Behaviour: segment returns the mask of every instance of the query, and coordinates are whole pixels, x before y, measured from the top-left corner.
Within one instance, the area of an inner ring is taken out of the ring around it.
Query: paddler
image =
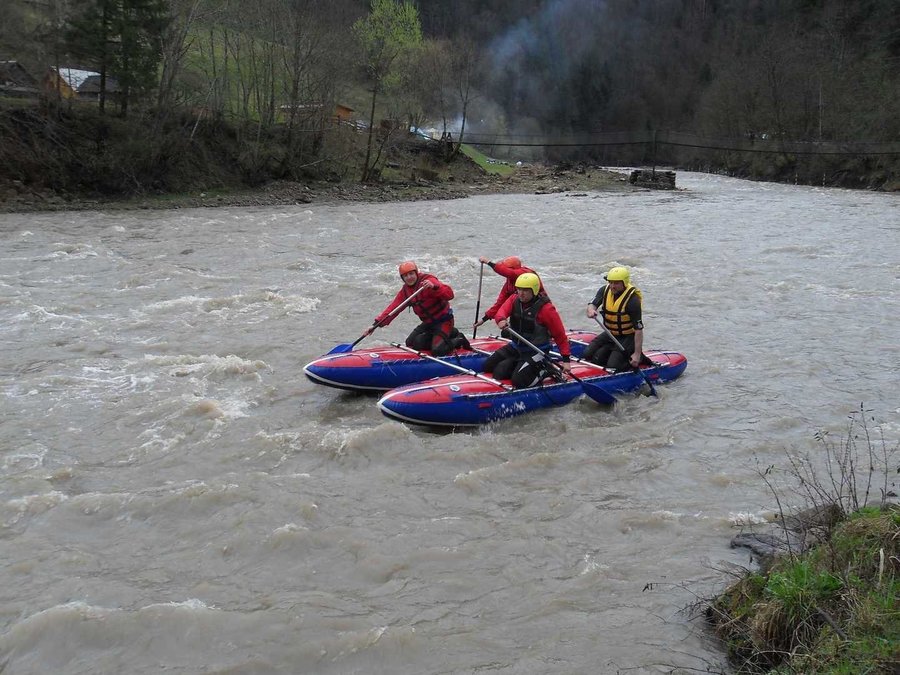
[[[593,299],[587,306],[586,313],[588,318],[596,318],[600,313],[600,319],[604,325],[623,347],[626,353],[621,352],[613,340],[605,331],[592,340],[581,358],[612,370],[620,370],[629,365],[633,368],[637,368],[641,362],[643,341],[642,304],[642,295],[639,289],[631,284],[629,270],[622,266],[615,266],[603,277],[608,283],[599,289]]]
[[[478,259],[481,264],[486,264],[497,274],[504,277],[505,281],[494,304],[484,314],[481,319],[472,324],[475,329],[490,320],[494,319],[497,313],[509,297],[516,295],[515,283],[519,276],[525,273],[537,274],[534,270],[522,264],[521,259],[516,256],[509,256],[497,262],[493,262],[488,258],[483,256]],[[539,294],[547,294],[541,282]]]
[[[455,349],[470,349],[468,341],[454,326],[453,312],[448,301],[455,297],[452,288],[431,274],[420,272],[415,262],[405,261],[399,265],[398,269],[403,285],[391,303],[376,318],[372,326],[364,334],[369,335],[378,327],[389,325],[395,317],[390,315],[393,310],[401,305],[419,290],[423,289],[409,304],[422,322],[406,337],[406,346],[419,350],[430,350],[434,356],[445,356]]]
[[[515,282],[516,295],[508,298],[497,312],[494,318],[498,327],[503,330],[508,325],[518,334],[546,353],[551,346],[551,338],[556,342],[556,346],[562,357],[561,367],[566,371],[570,370],[570,346],[565,328],[557,310],[545,293],[541,294],[541,281],[535,273],[529,272],[519,275]],[[484,370],[492,373],[496,379],[510,379],[515,388],[534,386],[549,374],[543,355],[537,354],[529,347],[513,340],[490,356],[485,363]]]

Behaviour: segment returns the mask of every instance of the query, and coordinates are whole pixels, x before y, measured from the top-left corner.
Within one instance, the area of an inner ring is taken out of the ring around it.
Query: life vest
[[[448,301],[438,297],[432,288],[432,292],[425,291],[414,298],[410,305],[417,316],[425,323],[435,323],[447,320],[453,314]],[[404,297],[407,298],[417,291],[425,279],[429,278],[435,282],[440,283],[432,274],[419,274],[415,286],[404,285]]]
[[[635,332],[633,319],[625,311],[629,299],[636,294],[639,300],[643,297],[640,292],[635,286],[628,286],[618,297],[614,297],[608,284],[605,289],[601,308],[604,324],[613,335],[629,335]]]
[[[510,323],[513,329],[534,345],[539,346],[550,343],[551,336],[548,328],[537,322],[536,318],[542,307],[549,302],[549,297],[543,294],[536,297],[534,301],[526,308],[518,298],[514,301],[510,318]]]

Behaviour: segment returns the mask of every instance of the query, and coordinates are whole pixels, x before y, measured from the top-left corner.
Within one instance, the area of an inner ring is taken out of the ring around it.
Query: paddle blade
[[[353,350],[366,336],[370,334],[369,332],[365,332],[351,344],[340,344],[335,346],[328,354],[343,353],[349,352]]]
[[[612,395],[597,385],[580,380],[584,393],[598,403],[605,405],[611,405],[616,403],[616,398]]]

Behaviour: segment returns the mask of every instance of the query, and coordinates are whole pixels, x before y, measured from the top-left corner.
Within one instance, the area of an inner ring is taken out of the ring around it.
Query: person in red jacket
[[[508,298],[495,315],[497,326],[503,330],[508,325],[517,333],[537,347],[545,352],[551,347],[551,337],[555,342],[562,359],[561,367],[568,372],[570,368],[570,345],[565,328],[557,310],[547,295],[540,293],[540,280],[535,273],[523,273],[515,281],[516,296]],[[510,379],[514,387],[519,388],[533,386],[540,382],[549,372],[543,356],[534,352],[530,347],[514,340],[495,352],[485,362],[484,369],[498,379]]]
[[[443,356],[458,348],[470,349],[468,341],[455,329],[453,315],[449,302],[455,295],[450,286],[441,282],[433,275],[420,272],[415,262],[407,261],[399,265],[399,274],[404,284],[393,300],[376,318],[372,326],[364,334],[369,335],[378,327],[389,325],[396,316],[390,313],[402,304],[420,289],[424,289],[409,304],[422,322],[409,335],[406,340],[406,346],[419,350],[430,350],[434,356]]]
[[[505,278],[505,282],[499,293],[495,302],[484,314],[481,319],[476,321],[473,325],[474,330],[488,321],[494,319],[498,311],[509,297],[516,295],[515,282],[521,274],[528,273],[536,274],[534,270],[523,265],[519,257],[515,256],[510,256],[498,262],[493,262],[483,256],[478,259],[480,263],[489,265],[497,274]],[[541,281],[539,294],[547,294]]]

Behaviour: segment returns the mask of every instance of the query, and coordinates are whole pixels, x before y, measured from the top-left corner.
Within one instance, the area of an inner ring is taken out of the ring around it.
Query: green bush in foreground
[[[890,476],[897,476],[897,447],[891,448],[871,437],[863,419],[853,417],[843,448],[853,450],[837,454],[844,460],[829,465],[823,478],[810,487],[810,463],[791,460],[792,474],[809,488],[807,496],[817,510],[826,505],[840,508],[841,519],[823,529],[813,546],[775,558],[764,571],[749,571],[707,607],[707,616],[722,641],[739,673],[770,673],[774,674],[815,673],[857,675],[868,673],[900,673],[900,508]],[[873,504],[873,475],[881,473],[885,478],[877,506]]]
[[[750,573],[713,602],[710,613],[718,635],[724,639],[741,672],[810,673],[894,673],[900,665],[900,509],[896,505],[856,515],[837,527],[829,540],[799,556],[778,559],[765,574]]]

